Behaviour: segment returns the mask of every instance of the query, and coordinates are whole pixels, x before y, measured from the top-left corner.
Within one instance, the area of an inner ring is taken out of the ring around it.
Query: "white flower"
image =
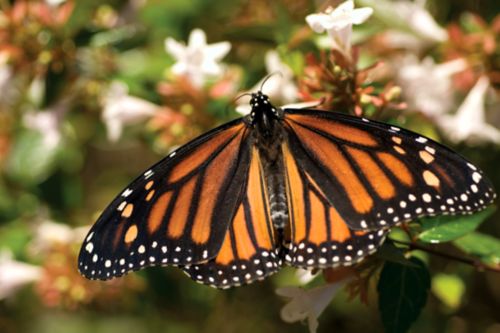
[[[167,38],[165,42],[166,51],[174,57],[177,62],[172,66],[171,70],[175,75],[187,77],[194,86],[199,88],[203,86],[207,79],[219,76],[223,74],[223,67],[219,63],[224,56],[230,51],[231,44],[226,41],[208,45],[206,41],[206,34],[200,29],[194,29],[190,34],[187,46],[171,38]]]
[[[7,51],[0,51],[0,113],[4,109],[10,109],[19,101],[21,97],[19,85],[18,86],[17,82],[21,77],[15,75],[13,70],[9,63],[9,55]],[[0,10],[0,25],[2,25],[3,21],[2,13]]]
[[[419,49],[431,43],[445,42],[448,38],[448,33],[440,26],[425,7],[426,0],[408,1],[364,0],[358,1],[364,5],[373,7],[376,16],[388,25],[391,29],[386,32],[386,36],[394,47],[406,47]]]
[[[3,250],[0,253],[0,300],[9,297],[21,287],[25,285],[39,280],[42,275],[42,270],[40,267],[17,261],[13,260],[11,251]]]
[[[416,34],[427,40],[435,42],[443,42],[448,39],[448,35],[445,29],[438,25],[430,13],[425,8],[425,1],[418,1],[414,2],[410,1],[398,1],[396,2],[391,2],[393,9],[401,19],[403,19]]]
[[[65,224],[57,223],[50,220],[45,220],[38,224],[34,232],[34,237],[30,244],[30,251],[34,254],[39,254],[44,252],[52,246],[59,244],[68,244],[80,242],[89,231],[89,226],[74,228]]]
[[[299,281],[301,285],[305,285],[309,283],[315,279],[320,271],[317,271],[313,273],[313,271],[308,269],[302,269],[298,268],[295,274]]]
[[[286,287],[277,289],[276,292],[278,295],[290,298],[289,303],[284,306],[281,311],[281,318],[285,321],[290,323],[307,319],[308,321],[309,331],[312,333],[316,332],[318,325],[318,318],[345,282],[345,281],[334,283],[306,290],[299,287]]]
[[[105,96],[103,102],[103,109],[102,118],[107,128],[108,138],[111,141],[117,141],[120,137],[124,126],[137,123],[152,116],[159,108],[158,106],[150,102],[140,98],[128,95],[128,87],[124,84],[120,82],[113,82],[108,92]]]
[[[482,76],[471,90],[457,111],[455,115],[443,115],[438,118],[438,124],[450,140],[456,143],[465,141],[472,145],[475,145],[487,142],[500,143],[500,130],[485,122],[485,98],[490,85],[489,80],[486,76]]]
[[[49,6],[53,6],[54,7],[58,6],[63,3],[67,1],[65,0],[45,0],[45,1]]]
[[[9,57],[7,53],[8,52],[3,51],[1,52],[0,53],[0,88],[2,92],[5,92],[5,87],[6,89],[9,85],[9,81],[10,82],[13,75],[11,67],[8,64]]]
[[[354,3],[352,0],[348,0],[334,9],[330,7],[323,13],[307,15],[306,21],[313,30],[318,33],[322,33],[326,30],[333,43],[333,48],[339,50],[347,56],[350,55],[352,32],[352,25],[358,25],[366,21],[373,14],[373,8],[362,8],[354,9]]]
[[[269,75],[259,81],[254,87],[250,89],[250,92],[254,92],[258,91],[262,88],[263,92],[274,102],[289,104],[295,102],[298,96],[298,89],[294,79],[294,75],[292,69],[280,60],[279,53],[273,50],[267,52],[265,58],[266,70]],[[236,108],[238,112],[245,115],[249,113],[251,108],[248,104],[251,97],[246,98],[242,98],[238,101],[240,105]],[[266,80],[263,86],[262,85],[265,79]]]
[[[61,114],[56,110],[47,110],[43,111],[33,112],[28,113],[23,116],[23,121],[24,125],[28,128],[36,131],[40,133],[43,137],[43,143],[48,149],[52,149],[58,146],[61,141],[60,122]]]
[[[275,51],[268,51],[265,57],[265,61],[267,73],[273,76],[268,77],[263,87],[262,88],[270,98],[285,103],[291,103],[297,101],[298,89],[294,79],[294,75],[292,69],[287,65],[281,61],[279,54]],[[260,89],[264,79],[263,79],[254,87],[254,91]]]
[[[452,75],[464,70],[468,66],[463,59],[459,59],[436,65],[432,58],[426,58],[421,62],[414,56],[407,56],[401,64],[397,64],[399,69],[396,77],[397,82],[402,88],[405,99],[409,105],[409,109],[413,111],[419,111],[433,118],[440,114],[448,112],[454,106],[452,83]]]

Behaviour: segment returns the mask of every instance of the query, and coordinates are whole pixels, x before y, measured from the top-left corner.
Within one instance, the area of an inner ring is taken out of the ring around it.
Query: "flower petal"
[[[337,6],[333,12],[349,12],[353,11],[354,7],[354,2],[351,0],[349,0],[342,3],[338,6]]]
[[[120,82],[114,82],[111,86],[109,91],[102,101],[103,106],[102,119],[106,126],[109,140],[114,141],[118,140],[121,134],[124,125],[133,124],[141,121],[150,117],[155,113],[156,113],[159,107],[152,103],[143,99],[129,95],[121,90],[126,89],[126,85]],[[117,93],[118,90],[122,92]]]
[[[453,94],[451,76],[456,73],[466,68],[466,63],[460,59],[441,64],[436,65],[433,59],[429,57],[420,62],[416,56],[407,56],[397,67],[397,82],[402,88],[405,99],[409,106],[409,110],[421,112],[431,117],[435,117],[451,110],[454,106],[454,98]]]
[[[476,145],[487,142],[500,143],[500,130],[487,123],[485,119],[485,98],[490,85],[489,80],[486,76],[482,76],[471,90],[457,111],[455,115],[444,115],[438,118],[438,124],[451,141],[458,142],[466,141],[470,144]]]
[[[12,252],[4,250],[0,254],[0,300],[10,296],[18,289],[24,285],[37,281],[41,278],[43,272],[40,267],[18,261],[12,260]]]
[[[299,287],[290,287],[280,288],[275,291],[279,296],[284,296],[290,299],[289,303],[283,307],[280,314],[282,319],[287,322],[294,322],[303,320],[307,317],[310,332],[316,332],[318,325],[317,319],[331,301],[340,288],[345,282],[346,280],[331,284],[328,284],[318,287],[306,290]]]
[[[190,34],[188,43],[188,47],[191,48],[202,48],[206,46],[206,35],[204,31],[200,29],[194,29]]]
[[[206,47],[205,56],[206,56],[217,61],[222,59],[229,52],[231,48],[231,44],[228,42],[219,42],[217,43],[211,44]]]
[[[368,7],[364,7],[366,8],[359,8],[354,10],[351,16],[352,18],[352,24],[358,25],[366,21],[373,13],[373,9]]]
[[[200,88],[204,85],[207,78],[220,76],[223,72],[224,68],[219,62],[230,50],[231,46],[230,42],[221,42],[209,45],[206,42],[206,35],[204,31],[200,29],[194,29],[190,34],[187,47],[171,39],[166,40],[166,50],[173,55],[177,61],[171,68],[171,72],[178,76],[184,76],[190,81],[193,86]]]
[[[329,16],[325,14],[311,14],[307,16],[306,17],[306,21],[308,24],[315,32],[320,33],[324,32],[326,30],[325,25],[328,25],[330,20]]]
[[[165,41],[165,48],[166,52],[172,55],[177,61],[182,60],[185,58],[186,54],[186,46],[169,37]]]
[[[354,9],[354,2],[350,0],[341,4],[335,9],[328,8],[325,13],[307,15],[306,20],[310,27],[316,32],[321,33],[327,30],[332,42],[332,48],[339,50],[348,57],[350,56],[352,29],[352,24],[360,24],[367,20],[373,13],[373,9],[369,7]]]

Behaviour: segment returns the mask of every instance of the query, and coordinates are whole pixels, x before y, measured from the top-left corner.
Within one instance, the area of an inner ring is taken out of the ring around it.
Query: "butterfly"
[[[245,117],[231,121],[202,135],[173,152],[139,176],[105,209],[84,240],[79,257],[78,268],[82,275],[90,279],[106,280],[149,266],[176,265],[197,282],[220,288],[233,287],[263,279],[286,265],[303,268],[323,268],[355,264],[376,251],[392,226],[426,216],[468,214],[484,209],[496,196],[491,184],[479,169],[451,150],[419,134],[387,124],[339,113],[309,109],[281,109],[272,105],[268,97],[260,91],[251,95],[251,112]]]

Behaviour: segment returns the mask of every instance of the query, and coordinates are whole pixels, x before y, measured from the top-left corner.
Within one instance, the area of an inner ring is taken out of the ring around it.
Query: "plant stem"
[[[455,255],[447,253],[441,252],[428,246],[415,242],[408,242],[397,240],[392,239],[393,242],[399,244],[407,246],[411,250],[419,250],[435,255],[452,260],[466,264],[472,266],[481,271],[490,271],[500,273],[500,266],[493,266],[487,265],[476,259],[468,258]]]

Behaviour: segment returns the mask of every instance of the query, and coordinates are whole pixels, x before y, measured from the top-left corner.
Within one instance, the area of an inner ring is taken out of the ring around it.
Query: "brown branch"
[[[398,240],[390,239],[395,243],[407,246],[411,250],[419,250],[435,255],[448,259],[466,264],[474,267],[480,271],[490,271],[500,273],[500,266],[493,266],[487,265],[476,259],[463,257],[447,253],[441,252],[432,248],[416,242],[406,242]]]

